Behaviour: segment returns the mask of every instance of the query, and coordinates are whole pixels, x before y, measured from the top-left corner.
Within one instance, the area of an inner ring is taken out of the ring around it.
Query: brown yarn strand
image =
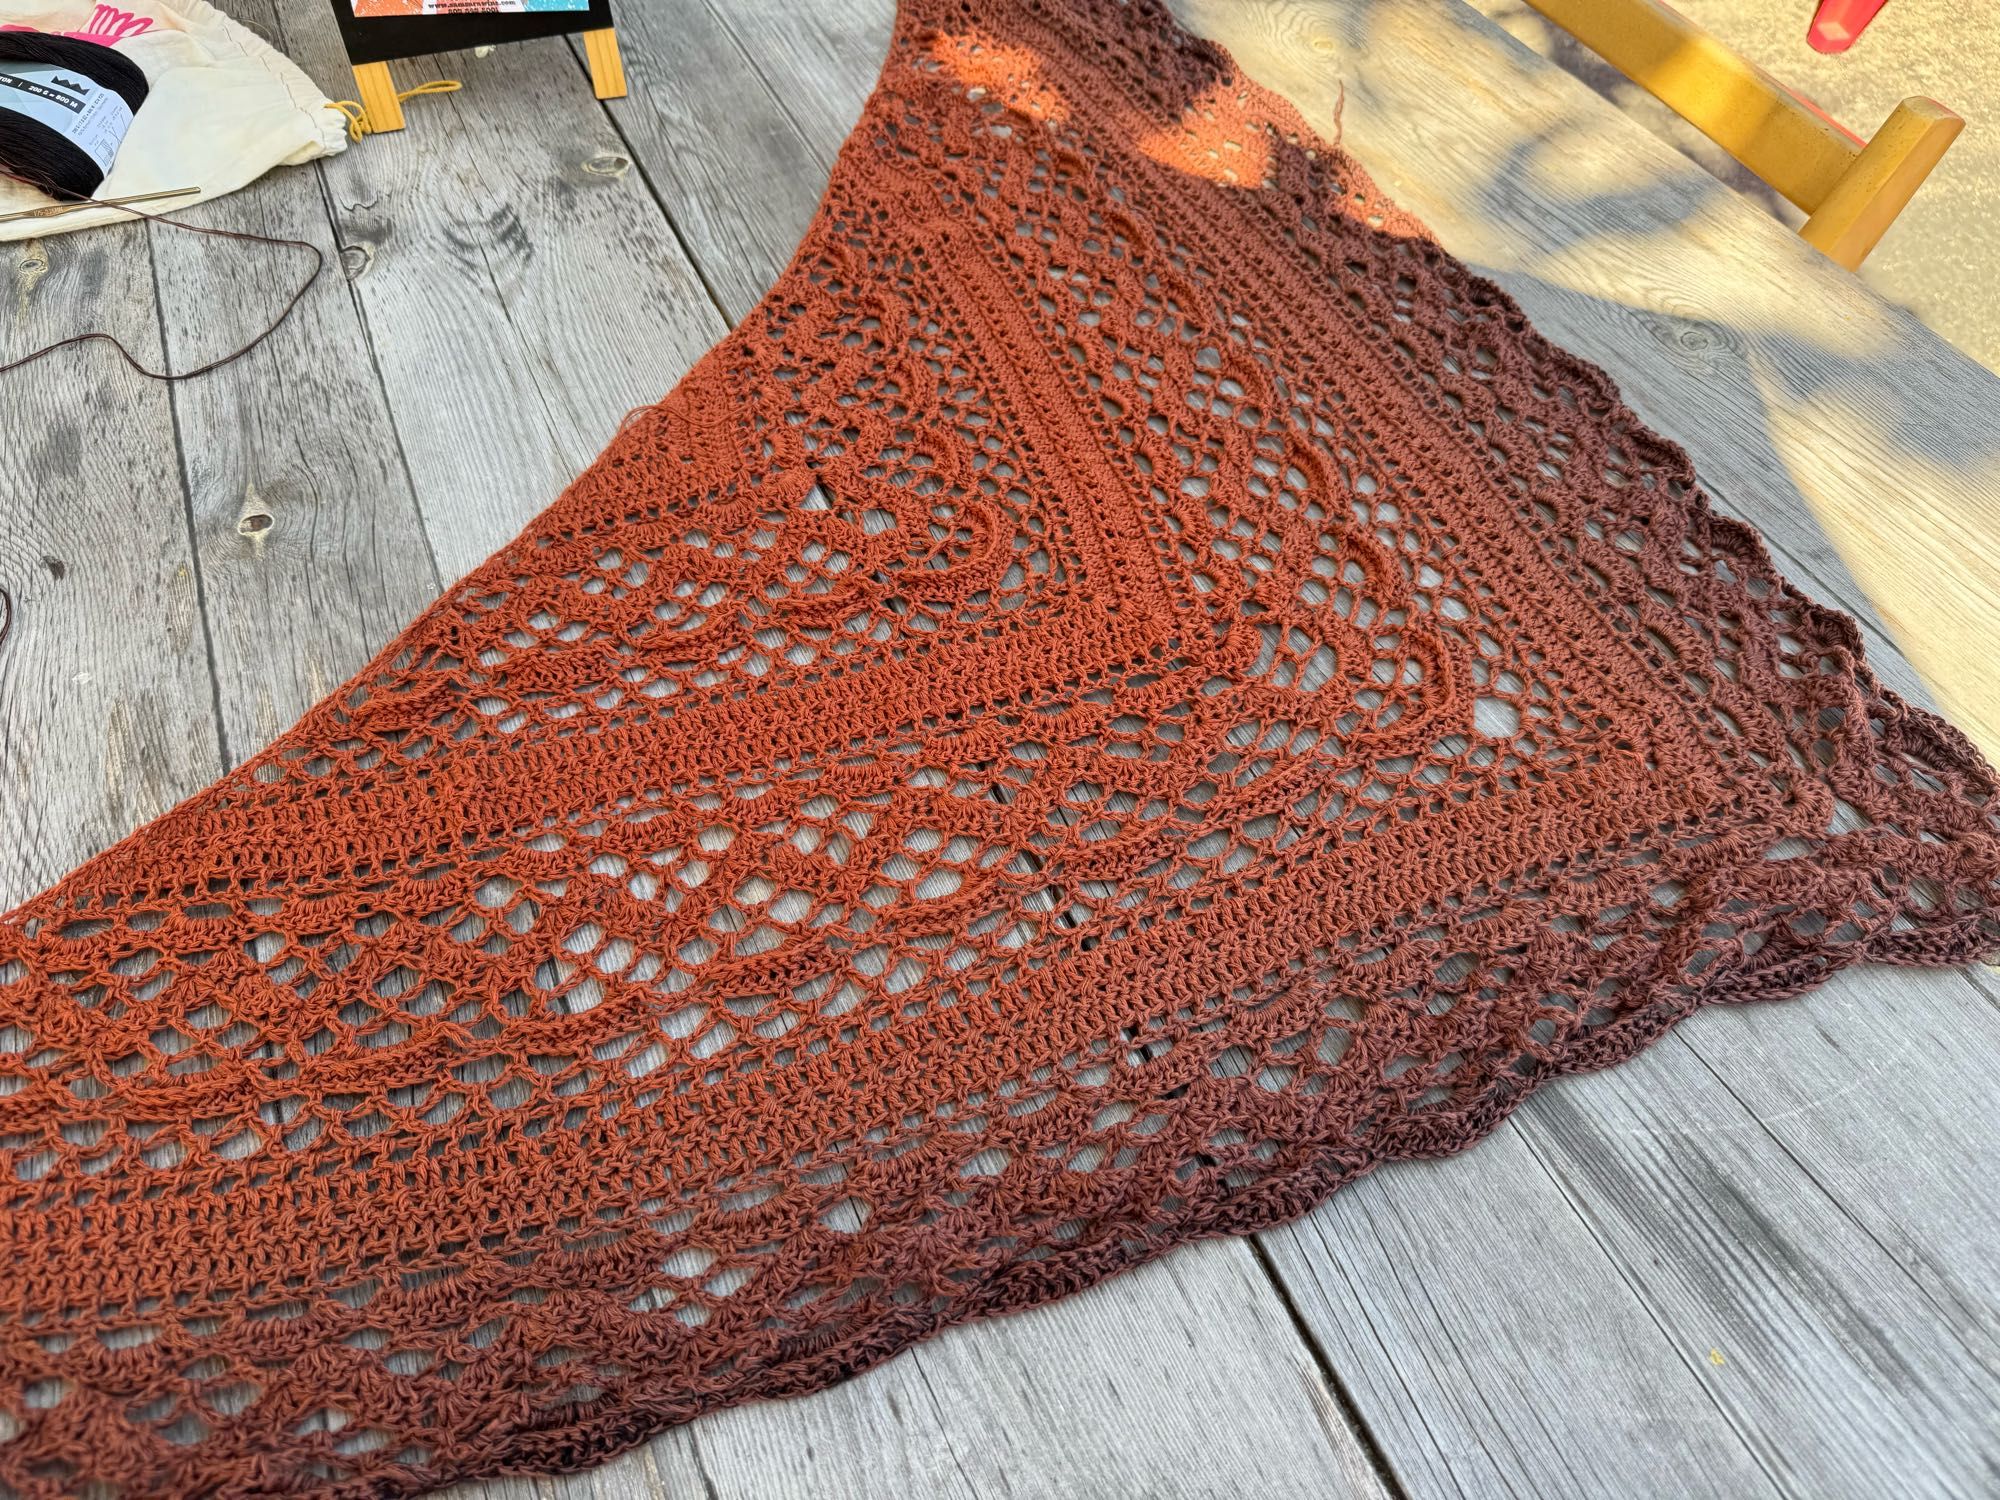
[[[1854,622],[1788,583],[1753,528],[1713,510],[1688,457],[1377,190],[1363,169],[1151,0],[901,0],[890,54],[796,255],[761,302],[545,510],[273,744],[0,922],[0,1492],[19,1496],[411,1496],[479,1476],[581,1467],[707,1411],[829,1386],[950,1325],[1072,1293],[1199,1236],[1264,1229],[1381,1165],[1469,1148],[1543,1085],[1630,1057],[1698,1008],[1794,996],[1856,963],[1962,964],[2000,950],[2000,779],[1958,731],[1878,683]]]
[[[76,202],[81,206],[106,206],[133,217],[202,236],[261,244],[277,248],[298,248],[309,252],[315,264],[274,318],[253,338],[235,351],[183,372],[154,371],[139,360],[116,335],[100,329],[66,337],[0,366],[0,375],[6,375],[67,348],[97,342],[110,343],[132,369],[146,378],[171,383],[195,378],[234,363],[255,350],[282,326],[325,270],[325,256],[318,246],[303,240],[184,223],[168,216],[151,213],[127,204],[97,205],[95,200],[64,193],[47,183],[14,177],[60,201]]]

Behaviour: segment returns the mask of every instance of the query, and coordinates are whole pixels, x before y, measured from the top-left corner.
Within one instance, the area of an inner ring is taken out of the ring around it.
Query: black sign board
[[[583,35],[587,63],[595,92],[600,99],[625,97],[626,87],[608,0],[591,0],[587,9],[429,14],[355,15],[352,0],[330,0],[354,71],[366,127],[372,134],[401,130],[404,124],[400,99],[387,65],[391,60],[575,33]]]
[[[593,0],[587,10],[553,10],[507,13],[467,13],[357,17],[350,0],[331,0],[348,56],[355,65],[601,29],[611,28],[610,0]]]

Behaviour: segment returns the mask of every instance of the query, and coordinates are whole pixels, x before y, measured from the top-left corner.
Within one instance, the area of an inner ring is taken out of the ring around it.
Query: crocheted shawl
[[[1787,996],[1854,962],[1960,963],[2000,946],[1996,778],[1958,733],[1875,683],[1852,622],[1791,588],[1748,527],[1712,513],[1685,455],[1638,423],[1602,373],[1538,338],[1506,294],[1453,261],[1338,151],[1150,0],[906,0],[885,69],[796,258],[755,312],[525,530],[268,750],[0,922],[0,1486],[24,1496],[410,1492],[503,1468],[574,1467],[718,1405],[825,1385],[958,1320],[1056,1297],[1199,1235],[1280,1221],[1381,1162],[1464,1148],[1554,1075],[1622,1060],[1698,1005]]]

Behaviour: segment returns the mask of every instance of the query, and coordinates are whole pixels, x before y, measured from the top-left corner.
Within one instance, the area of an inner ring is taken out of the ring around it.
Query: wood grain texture
[[[1621,1068],[1548,1091],[1522,1119],[1522,1133],[1680,1353],[1705,1379],[1710,1393],[1785,1493],[1818,1496],[1905,1494],[1974,1496],[1990,1492],[1991,1475],[2000,1471],[2000,1351],[1979,1321],[1951,1314],[1760,1126],[1757,1116],[1686,1046],[1669,1043],[1638,1076]],[[1920,1155],[1929,1145],[1915,1136],[1902,1142],[1905,1155]]]
[[[1275,1267],[1410,1497],[1556,1496],[1616,1500],[1651,1494],[1745,1500],[1782,1494],[1709,1391],[1708,1344],[1684,1348],[1654,1319],[1641,1293],[1618,1270],[1516,1125],[1508,1125],[1457,1163],[1409,1165],[1351,1185],[1306,1219],[1261,1236]]]
[[[379,362],[379,373],[441,575],[455,580],[514,534],[596,456],[628,411],[661,398],[724,327],[564,39],[498,47],[487,57],[458,52],[402,64],[405,86],[443,75],[464,80],[463,92],[425,99],[411,131],[326,161],[324,171],[336,231]],[[330,74],[342,56],[337,29],[323,0],[282,0],[279,10],[287,52],[319,77]]]
[[[13,626],[0,660],[0,908],[11,907],[213,779],[221,768],[197,575],[191,558],[178,447],[166,388],[133,373],[107,345],[95,344],[63,350],[0,381],[0,584],[13,598]],[[0,251],[0,363],[81,331],[109,330],[154,369],[164,361],[145,227],[135,225],[10,244]]]
[[[2000,1118],[2000,1082],[1992,1068],[1963,1065],[2000,1056],[2000,988],[1990,970],[1955,975],[1874,970],[1848,976],[1822,1000],[1777,1010],[1717,1011],[1681,1037],[1729,1093],[1755,1115],[1755,1124],[1874,1240],[1933,1304],[1935,1320],[1991,1364],[2000,1332],[2000,1255],[1995,1255],[1994,1121]],[[1995,1420],[1989,1406],[1984,1441],[1990,1447]]]
[[[190,224],[311,241],[325,257],[325,269],[284,325],[244,359],[170,390],[214,664],[226,755],[233,764],[259,749],[371,657],[433,598],[440,587],[384,394],[374,372],[375,354],[333,233],[318,171],[275,172],[240,192],[178,215]],[[174,369],[191,368],[249,342],[286,302],[312,265],[306,252],[217,240],[150,225],[165,343]],[[223,0],[233,18],[273,35],[271,0]]]
[[[746,315],[785,266],[811,219],[828,169],[787,117],[766,82],[715,13],[699,1],[637,8],[629,20],[620,19],[630,45],[634,93],[609,111],[700,271],[716,303],[731,324]]]
[[[712,12],[754,64],[823,167],[830,168],[843,138],[857,119],[883,65],[895,17],[895,0],[852,0],[852,4],[794,3],[790,0],[706,0]]]

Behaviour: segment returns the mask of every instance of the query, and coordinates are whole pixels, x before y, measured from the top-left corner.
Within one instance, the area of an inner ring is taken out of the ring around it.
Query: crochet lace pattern
[[[796,258],[758,308],[535,521],[268,750],[0,922],[0,1493],[407,1495],[473,1474],[576,1467],[719,1405],[823,1387],[955,1321],[1057,1297],[1189,1239],[1293,1217],[1376,1164],[1464,1148],[1553,1076],[1622,1060],[1699,1005],[1789,996],[1855,961],[1958,964],[2000,948],[2000,824],[1994,774],[1956,731],[1878,686],[1853,625],[1781,579],[1752,529],[1711,511],[1685,455],[1638,423],[1601,372],[1545,343],[1504,293],[1456,263],[1293,112],[1148,0],[905,0],[886,66]]]

